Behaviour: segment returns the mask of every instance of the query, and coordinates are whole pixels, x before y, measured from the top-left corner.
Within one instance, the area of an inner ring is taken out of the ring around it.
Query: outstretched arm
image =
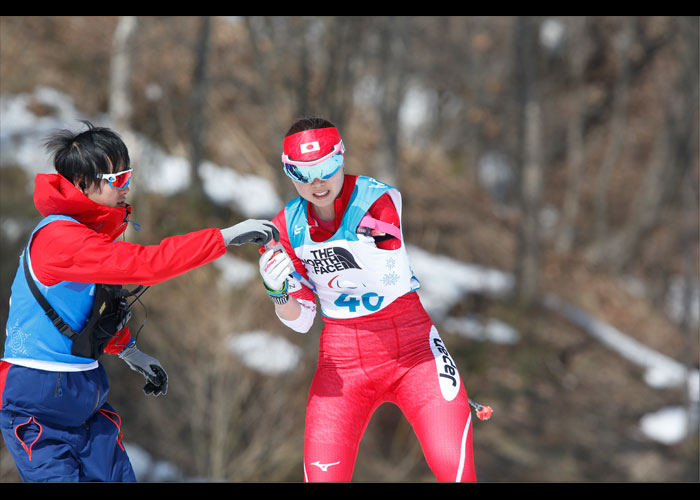
[[[263,244],[279,235],[277,229],[268,221],[247,220],[229,228],[223,229],[211,228],[166,238],[156,245],[141,245],[124,241],[113,241],[107,236],[96,232],[76,222],[59,221],[49,224],[37,232],[31,247],[31,259],[33,272],[42,284],[50,286],[62,281],[69,281],[89,283],[153,285],[167,280],[215,260],[224,254],[228,244],[239,245],[248,242]]]

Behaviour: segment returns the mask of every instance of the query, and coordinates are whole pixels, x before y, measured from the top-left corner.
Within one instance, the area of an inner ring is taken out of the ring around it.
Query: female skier
[[[318,298],[325,323],[321,336],[318,363],[308,397],[305,430],[304,469],[305,481],[339,482],[351,480],[360,440],[375,409],[384,402],[392,402],[400,408],[415,430],[428,464],[439,482],[476,481],[472,450],[471,414],[467,395],[455,365],[416,292],[419,284],[410,267],[401,230],[401,197],[399,191],[371,177],[346,175],[343,168],[345,149],[336,126],[322,118],[298,120],[289,130],[283,142],[282,166],[299,193],[273,220],[281,235],[279,244],[261,249],[260,272],[279,319],[290,328],[303,333],[309,331],[316,313],[315,294]]]

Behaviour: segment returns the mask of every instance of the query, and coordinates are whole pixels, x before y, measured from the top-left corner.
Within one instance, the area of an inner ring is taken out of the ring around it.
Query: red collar
[[[307,220],[309,221],[311,240],[318,242],[328,240],[336,232],[339,227],[353,192],[357,180],[357,176],[351,175],[344,175],[343,187],[337,198],[334,201],[335,216],[334,221],[325,223],[319,221],[313,209],[313,203],[307,203]]]
[[[37,209],[44,217],[50,215],[67,215],[97,232],[109,235],[112,239],[116,239],[127,228],[127,222],[131,212],[131,206],[121,207],[110,207],[99,204],[91,200],[62,175],[58,174],[38,174],[35,179],[34,203]]]

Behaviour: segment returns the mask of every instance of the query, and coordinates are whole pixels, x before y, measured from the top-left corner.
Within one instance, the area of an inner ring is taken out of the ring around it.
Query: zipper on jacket
[[[62,372],[58,372],[57,380],[56,384],[55,393],[55,397],[62,397],[62,391],[61,384]]]

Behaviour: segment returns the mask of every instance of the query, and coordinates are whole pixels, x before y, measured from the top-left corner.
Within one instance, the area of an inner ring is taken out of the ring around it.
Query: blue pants
[[[105,400],[109,389],[106,375],[102,366],[86,372],[50,372],[4,363],[0,364],[0,426],[5,444],[14,460],[22,480],[27,482],[68,481],[99,481],[132,482],[136,479],[122,442],[121,418]]]

